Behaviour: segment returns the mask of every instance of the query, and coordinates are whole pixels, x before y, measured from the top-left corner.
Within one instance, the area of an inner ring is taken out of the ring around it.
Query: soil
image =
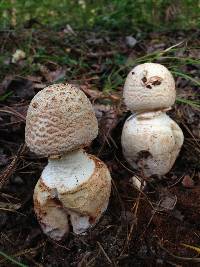
[[[95,227],[82,236],[74,235],[72,231],[66,239],[61,242],[55,242],[43,234],[35,216],[33,208],[33,190],[42,170],[47,163],[45,158],[38,157],[29,151],[24,142],[25,117],[28,105],[34,94],[48,84],[55,81],[55,75],[61,67],[51,62],[46,62],[47,73],[41,70],[33,71],[32,76],[20,73],[20,65],[8,65],[7,72],[1,73],[2,80],[0,90],[3,95],[12,89],[12,95],[0,102],[0,165],[2,172],[0,178],[1,189],[0,198],[0,250],[26,266],[46,266],[50,267],[87,266],[200,266],[200,223],[200,148],[199,111],[197,107],[178,102],[168,114],[178,123],[184,132],[185,140],[180,154],[173,168],[165,177],[153,177],[147,180],[147,184],[143,191],[134,188],[131,177],[135,175],[142,176],[138,171],[132,170],[123,157],[120,142],[121,130],[126,119],[130,114],[121,103],[122,86],[118,86],[116,90],[109,93],[101,91],[102,82],[100,76],[108,70],[102,69],[98,75],[98,81],[90,78],[97,74],[88,73],[81,70],[74,82],[80,81],[81,88],[87,95],[93,103],[99,122],[99,136],[86,151],[102,159],[108,166],[112,176],[112,192],[108,209]],[[191,47],[198,47],[199,41],[195,38],[188,40],[188,36],[198,36],[198,32],[182,32],[172,33],[149,33],[133,49],[127,48],[123,42],[123,36],[113,37],[121,53],[130,59],[166,48],[181,41],[188,41],[187,45]],[[195,84],[179,77],[176,82],[178,96],[186,96],[187,99],[199,101],[199,90]],[[103,56],[112,56],[109,43],[104,47],[91,48],[90,53],[86,56],[94,69],[106,68],[103,64]],[[26,36],[16,33],[6,38],[6,32],[1,41],[1,45],[7,45],[7,51],[13,51],[14,40],[20,46]],[[53,41],[47,42],[48,36],[52,33],[47,30],[37,29],[39,44],[46,42],[50,50],[54,50]],[[196,58],[196,49],[187,49],[186,45],[176,52],[175,56]],[[181,66],[182,70],[196,77],[199,71],[199,66],[191,63]],[[13,266],[12,262],[0,255],[0,266]],[[75,56],[80,57],[72,43],[72,49]],[[56,36],[62,40],[62,30]],[[85,39],[88,34],[84,33],[81,38]],[[101,53],[98,59],[94,53]],[[22,60],[19,64],[25,64]],[[157,60],[162,63],[163,59]]]

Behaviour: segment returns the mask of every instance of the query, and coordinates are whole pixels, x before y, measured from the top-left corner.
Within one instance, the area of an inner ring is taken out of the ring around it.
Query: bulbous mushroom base
[[[94,156],[88,155],[82,150],[79,150],[68,154],[60,159],[50,159],[48,164],[45,168],[35,188],[34,195],[34,208],[39,222],[45,234],[56,240],[60,240],[68,234],[69,230],[69,224],[72,225],[74,233],[79,234],[83,233],[96,224],[102,214],[106,209],[108,204],[111,188],[111,179],[109,171],[104,163]]]
[[[155,112],[149,112],[143,113],[139,115],[133,115],[128,118],[125,123],[123,128],[121,140],[122,144],[123,154],[127,161],[133,168],[142,170],[145,176],[158,175],[163,175],[167,173],[172,167],[178,155],[182,145],[184,137],[181,129],[166,113],[161,111]]]

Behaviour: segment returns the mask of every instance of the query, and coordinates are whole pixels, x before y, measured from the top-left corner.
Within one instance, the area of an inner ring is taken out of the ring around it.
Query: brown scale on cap
[[[91,103],[83,92],[74,86],[69,84],[55,84],[47,87],[35,95],[35,96],[31,102],[27,113],[25,135],[26,142],[31,151],[39,155],[50,156],[60,155],[74,150],[88,145],[98,134],[98,128],[97,121]]]

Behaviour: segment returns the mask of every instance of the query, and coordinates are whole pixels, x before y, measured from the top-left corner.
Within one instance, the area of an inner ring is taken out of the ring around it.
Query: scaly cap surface
[[[32,100],[28,109],[26,120],[25,139],[27,145],[31,151],[39,155],[50,156],[61,155],[79,148],[87,146],[98,134],[98,124],[91,104],[89,100],[83,92],[74,86],[69,84],[55,84],[49,86],[38,92]]]
[[[174,104],[176,95],[174,78],[167,68],[160,64],[154,63],[145,63],[137,66],[131,70],[126,79],[123,93],[124,101],[129,110],[134,111],[148,111],[168,108],[169,107]]]

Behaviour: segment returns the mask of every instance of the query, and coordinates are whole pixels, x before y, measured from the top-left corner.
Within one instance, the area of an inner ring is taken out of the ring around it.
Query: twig
[[[113,265],[113,263],[108,256],[104,249],[100,243],[100,242],[97,241],[97,243],[99,247],[103,253],[109,263]]]
[[[167,188],[171,188],[178,184],[183,178],[184,176],[183,174],[181,177],[176,180],[173,184],[168,186]]]
[[[25,256],[27,254],[32,253],[36,251],[40,248],[44,246],[44,242],[40,244],[36,247],[34,248],[25,249],[24,251],[20,251],[16,253],[13,255],[14,257]],[[5,259],[0,261],[0,263],[2,263],[6,261],[7,260],[11,260],[7,257],[5,257]],[[20,265],[18,266],[28,266],[26,265],[22,265],[24,264]]]
[[[115,159],[116,159],[119,164],[120,162],[120,165],[133,174],[135,174],[135,172],[129,168],[124,165],[117,157],[115,154]]]
[[[160,247],[162,249],[166,252],[172,257],[178,260],[184,261],[195,262],[200,263],[200,258],[196,258],[184,257],[178,256],[173,254],[165,248],[159,243],[158,244]]]
[[[188,132],[192,137],[199,148],[200,148],[200,145],[195,137],[191,131],[188,127],[187,125],[182,122],[183,126],[185,127]]]
[[[11,163],[10,164],[4,171],[1,175],[0,178],[0,189],[6,184],[8,183],[9,177],[13,174],[16,169],[16,165],[19,158],[24,152],[26,147],[26,145],[21,145],[17,153],[14,157]]]
[[[5,109],[0,109],[0,112],[5,113],[7,113],[15,116],[18,117],[24,121],[26,120],[25,116],[24,116],[10,107],[7,107],[8,109],[9,110]]]
[[[24,264],[19,262],[12,257],[1,251],[0,250],[0,255],[4,257],[6,261],[7,260],[8,260],[18,266],[23,267],[28,267],[28,266]],[[2,264],[2,261],[1,262]]]
[[[153,213],[147,225],[142,234],[140,238],[142,239],[147,230],[151,223],[157,211],[155,208],[153,211]],[[157,205],[158,208],[161,202],[161,200],[160,200]]]

